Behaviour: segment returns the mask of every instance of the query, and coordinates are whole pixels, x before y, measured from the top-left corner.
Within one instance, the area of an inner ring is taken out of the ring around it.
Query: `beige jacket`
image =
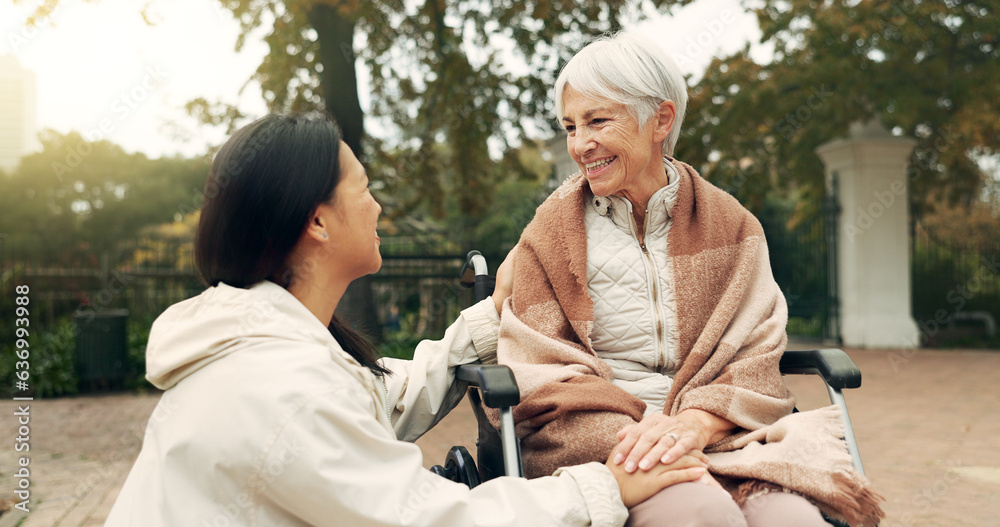
[[[325,525],[352,526],[425,525],[429,526],[622,525],[627,513],[612,475],[601,463],[563,469],[557,476],[536,480],[499,478],[471,490],[425,471],[420,448],[397,438],[415,439],[458,403],[466,387],[454,380],[454,365],[491,359],[495,351],[497,315],[490,299],[467,309],[439,342],[421,342],[412,361],[385,360],[395,374],[381,380],[343,351],[324,326],[286,290],[268,281],[246,290],[220,285],[168,309],[154,324],[147,352],[148,379],[165,391],[148,424],[142,449],[106,524],[110,526],[171,526],[200,527],[210,525],[287,526]]]

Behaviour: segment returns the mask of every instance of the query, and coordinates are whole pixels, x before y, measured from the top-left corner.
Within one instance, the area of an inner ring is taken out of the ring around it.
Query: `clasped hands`
[[[686,410],[675,416],[653,414],[646,416],[638,423],[623,428],[617,435],[619,443],[612,451],[606,463],[618,481],[623,501],[628,508],[645,500],[663,488],[682,482],[694,481],[722,488],[707,472],[708,458],[702,451],[707,445],[722,438],[732,428],[731,423],[699,410]]]

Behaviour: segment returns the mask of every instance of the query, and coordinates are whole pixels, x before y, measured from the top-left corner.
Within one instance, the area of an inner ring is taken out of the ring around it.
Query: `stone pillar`
[[[547,142],[547,149],[553,168],[553,178],[557,184],[563,182],[566,178],[580,170],[578,166],[569,154],[567,147],[567,135],[565,131],[559,131],[555,136]]]
[[[827,142],[816,149],[824,164],[828,192],[836,192],[841,209],[837,227],[838,241],[838,295],[840,303],[841,336],[844,346],[864,348],[913,348],[919,346],[919,332],[912,315],[908,202],[907,161],[916,142],[912,139],[893,136],[876,120],[851,125],[847,138]]]

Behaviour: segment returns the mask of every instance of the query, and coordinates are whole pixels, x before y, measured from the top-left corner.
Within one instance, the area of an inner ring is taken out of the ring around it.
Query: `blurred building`
[[[568,177],[580,171],[579,167],[570,155],[567,149],[567,134],[563,131],[559,131],[554,137],[547,142],[547,148],[553,166],[554,178],[558,184]]]
[[[37,150],[36,125],[37,104],[36,99],[36,78],[34,73],[22,67],[15,57],[0,55],[0,170],[10,173],[17,168],[22,157]]]

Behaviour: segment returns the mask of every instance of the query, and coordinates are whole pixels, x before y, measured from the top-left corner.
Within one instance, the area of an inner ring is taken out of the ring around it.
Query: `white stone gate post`
[[[837,225],[838,243],[838,296],[840,304],[841,336],[844,346],[863,348],[913,348],[919,346],[919,332],[911,313],[911,283],[908,202],[907,161],[916,142],[912,139],[893,136],[876,120],[851,125],[847,138],[830,141],[815,149],[825,165],[827,192],[837,189],[841,212]]]

